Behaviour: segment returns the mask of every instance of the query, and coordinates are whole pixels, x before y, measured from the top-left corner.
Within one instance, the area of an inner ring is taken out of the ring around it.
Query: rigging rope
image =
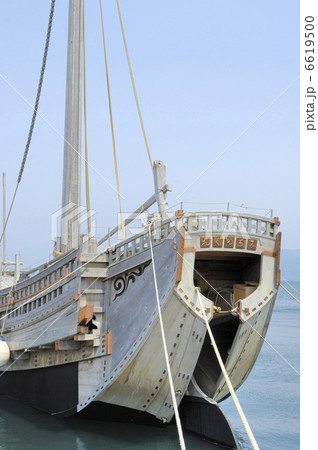
[[[115,168],[117,188],[118,197],[120,213],[122,233],[123,233],[123,239],[125,239],[125,230],[122,211],[119,179],[116,148],[115,139],[113,119],[112,108],[110,88],[109,76],[108,67],[106,47],[103,16],[102,5],[101,0],[100,1],[100,8],[102,28],[103,39],[104,51],[106,74],[108,94],[109,109],[111,125],[112,138],[113,148],[113,152]]]
[[[121,27],[124,44],[126,53],[127,60],[129,68],[131,80],[133,88],[135,99],[139,117],[142,130],[146,147],[151,167],[153,170],[153,164],[151,156],[147,138],[144,125],[140,106],[138,97],[135,83],[131,64],[128,48],[127,42],[124,29],[120,7],[119,2],[119,0],[117,0],[117,5],[118,11]]]
[[[282,281],[283,281],[290,287],[299,295],[300,295],[300,292],[296,289],[286,280],[282,277],[281,276]]]
[[[254,436],[241,407],[229,377],[227,373],[215,341],[205,313],[204,314],[204,309],[201,297],[201,294],[198,288],[196,288],[200,305],[202,311],[207,330],[211,340],[211,344],[213,347],[220,366],[227,385],[239,414],[242,421],[245,429],[252,445],[254,450],[260,450]]]
[[[86,87],[86,63],[85,40],[85,1],[83,0],[83,66],[84,102],[84,112],[85,146],[85,171],[86,193],[86,202],[87,216],[88,236],[91,237],[91,214],[90,201],[89,182],[88,159],[87,131],[87,110]]]
[[[52,0],[51,3],[46,39],[40,75],[35,103],[30,127],[27,141],[21,165],[14,194],[12,199],[7,217],[4,224],[3,231],[0,238],[0,246],[6,230],[7,224],[10,216],[17,192],[19,185],[21,181],[26,161],[28,154],[31,141],[39,104],[43,81],[47,58],[48,51],[50,40],[53,19],[55,4],[55,0]]]
[[[150,228],[153,222],[149,224],[148,229],[150,248],[152,262],[154,283],[155,290],[157,303],[158,313],[161,331],[164,352],[169,382],[173,405],[176,421],[178,432],[180,445],[181,449],[186,449],[181,425],[181,424],[176,397],[171,371],[169,360],[165,335],[162,317],[159,297],[158,290],[156,273],[154,257],[153,253],[152,240]]]
[[[295,300],[300,304],[300,301],[289,291],[281,284],[279,285]]]

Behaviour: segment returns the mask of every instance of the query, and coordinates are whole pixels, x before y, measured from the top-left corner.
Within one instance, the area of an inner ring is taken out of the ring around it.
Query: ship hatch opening
[[[252,293],[258,286],[260,279],[260,255],[255,255],[247,253],[229,252],[198,252],[195,259],[194,274],[194,285],[200,287],[202,294],[214,302],[214,305],[220,307],[222,311],[228,311],[232,309],[238,300],[243,299]]]
[[[194,377],[199,387],[207,396],[212,397],[214,396],[218,380],[221,374],[221,369],[214,350],[211,344],[210,338],[207,332],[205,338],[194,373]],[[223,316],[215,324],[214,320],[210,322],[211,329],[219,351],[223,362],[225,364],[236,334],[240,321],[237,316],[228,314]]]
[[[194,284],[200,288],[203,295],[213,301],[215,306],[219,307],[223,313],[219,314],[215,313],[213,319],[209,324],[224,364],[229,354],[239,326],[241,322],[237,315],[230,312],[236,305],[238,301],[247,297],[257,289],[260,281],[260,271],[261,259],[260,255],[255,255],[242,252],[225,252],[197,252],[195,257]],[[221,374],[221,370],[207,332],[194,373],[194,377],[198,385],[206,395],[213,397],[217,388],[218,381]]]

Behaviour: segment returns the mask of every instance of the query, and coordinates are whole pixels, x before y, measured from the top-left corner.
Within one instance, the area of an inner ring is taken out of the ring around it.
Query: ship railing
[[[110,247],[106,253],[108,256],[107,263],[112,264],[150,249],[149,234],[148,227],[145,230],[126,239]],[[160,221],[150,226],[150,232],[153,245],[155,246],[159,244],[168,237],[169,234],[175,225],[174,220],[168,219],[164,221]]]
[[[277,218],[268,218],[251,214],[223,211],[204,211],[202,212],[192,212],[176,215],[166,220],[162,221],[157,217],[155,222],[150,226],[153,245],[157,245],[167,238],[173,227],[180,228],[182,225],[191,234],[222,235],[237,234],[243,236],[250,235],[248,236],[275,239],[277,231],[278,222]],[[113,264],[127,258],[143,252],[149,250],[149,233],[147,228],[137,234],[134,234],[123,241],[120,241],[109,247],[106,253],[108,264]],[[77,251],[73,249],[67,253],[62,255],[23,274],[23,279],[40,272],[67,258],[67,254],[71,258]]]
[[[277,218],[266,218],[266,217],[249,214],[245,214],[234,212],[215,211],[213,212],[200,212],[186,213],[184,216],[186,220],[186,229],[191,233],[199,232],[201,233],[205,231],[210,234],[239,234],[243,236],[250,236],[265,237],[275,239],[278,223]]]
[[[202,235],[206,234],[211,236],[211,234],[220,235],[228,235],[232,234],[239,235],[243,237],[250,236],[252,237],[267,238],[274,240],[277,232],[278,222],[276,218],[272,219],[261,216],[228,212],[190,212],[183,214],[175,215],[167,220],[154,223],[150,228],[153,246],[159,245],[162,241],[166,239],[174,227],[179,228],[183,225],[190,234],[194,233]],[[127,258],[132,257],[149,249],[149,232],[147,228],[145,230],[113,245],[107,251],[107,260],[108,264],[114,264]]]

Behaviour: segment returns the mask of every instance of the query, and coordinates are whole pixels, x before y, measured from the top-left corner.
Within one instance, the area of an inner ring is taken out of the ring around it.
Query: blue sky
[[[183,201],[185,210],[217,208],[207,205],[192,205],[184,202],[231,203],[274,210],[274,215],[280,217],[283,236],[283,248],[294,249],[299,247],[299,81],[295,82],[241,138],[181,197],[182,192],[247,128],[299,77],[299,2],[294,0],[278,1],[250,1],[178,0],[172,1],[120,0],[121,8],[139,97],[152,157],[163,161],[167,167],[167,181],[172,191],[168,198],[171,206]],[[7,253],[10,258],[20,251],[25,265],[35,264],[52,252],[50,216],[61,207],[64,115],[66,48],[68,1],[57,0],[51,42],[39,111],[46,120],[37,119],[29,156],[7,232]],[[153,193],[153,181],[134,101],[115,2],[104,0],[103,5],[111,84],[123,208],[125,212],[133,211]],[[50,2],[41,0],[0,2],[0,73],[29,103],[34,104],[46,31]],[[115,187],[115,180],[98,1],[89,0],[86,6],[88,125],[89,162]],[[0,77],[0,170],[7,172],[7,204],[12,197],[23,154],[33,109]],[[90,170],[91,186],[91,206],[97,213],[98,235],[102,235],[106,227],[116,225],[118,206],[117,196],[101,176]]]

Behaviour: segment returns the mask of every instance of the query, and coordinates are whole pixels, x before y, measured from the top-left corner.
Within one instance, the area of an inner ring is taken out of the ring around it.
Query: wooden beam
[[[84,326],[78,326],[77,329],[77,333],[80,334],[84,334],[88,333],[89,330],[88,327]]]
[[[181,235],[180,241],[180,245],[179,252],[177,252],[178,259],[178,263],[176,275],[176,283],[180,282],[182,278],[183,257],[184,253],[185,233],[185,228],[186,227],[182,226],[179,231]]]
[[[185,247],[184,249],[184,253],[195,253],[196,250],[195,247],[191,246],[189,247]]]
[[[55,342],[55,349],[56,351],[71,350],[76,350],[80,349],[80,343],[69,340],[59,340]]]
[[[78,319],[78,325],[81,326],[86,326],[93,318],[93,310],[94,306],[92,305],[86,305],[86,306],[81,309],[80,308]]]
[[[262,251],[261,255],[267,256],[275,258],[276,257],[276,253],[274,252],[272,252],[264,250],[265,251]]]
[[[112,353],[112,331],[108,331],[110,332],[107,332],[106,341],[106,353],[107,355],[111,355]]]
[[[276,248],[276,286],[279,286],[280,284],[281,279],[280,262],[281,244],[281,237],[282,233],[280,231],[277,235]]]

